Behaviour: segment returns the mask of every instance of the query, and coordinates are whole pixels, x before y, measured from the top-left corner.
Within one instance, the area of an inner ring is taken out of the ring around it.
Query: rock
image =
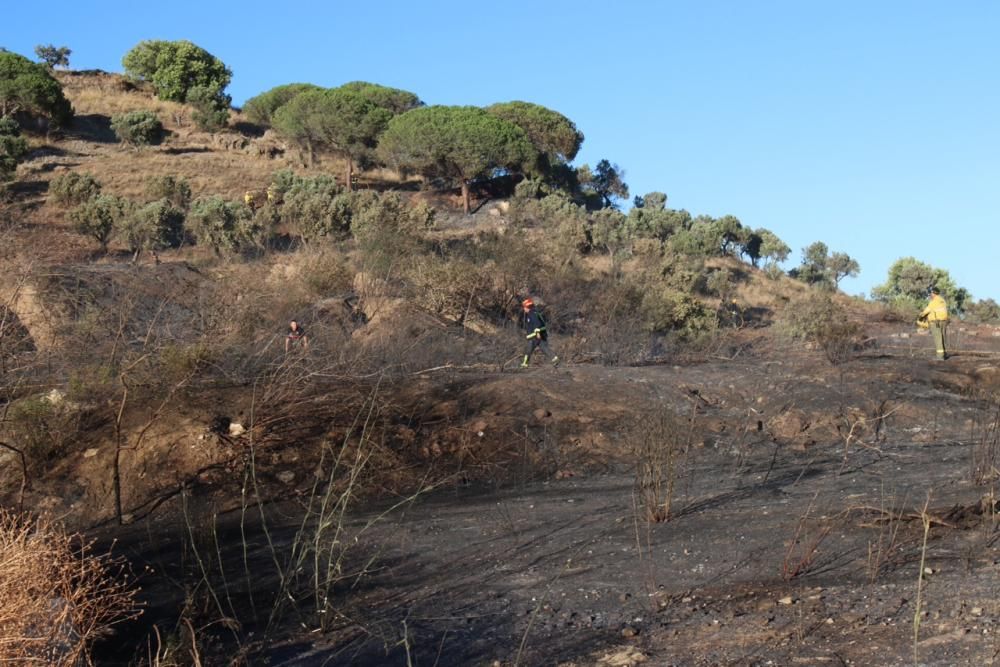
[[[974,616],[980,616],[984,613],[982,607],[973,607],[970,611],[970,613]]]
[[[91,458],[97,455],[100,449],[97,448],[88,448],[83,454],[83,458]]]
[[[229,426],[229,435],[232,437],[236,437],[242,435],[246,432],[246,428],[241,424],[235,422],[231,422]]]
[[[488,423],[484,420],[478,420],[471,425],[471,430],[478,433],[485,431]]]
[[[607,653],[598,660],[597,664],[606,667],[633,667],[638,664],[645,662],[647,658],[645,655],[633,647],[629,646],[615,651],[611,653]]]
[[[279,472],[276,476],[279,481],[287,485],[289,485],[293,483],[295,479],[295,472],[288,470]]]
[[[541,420],[551,416],[551,412],[542,408],[534,410],[533,414],[536,419]]]
[[[52,389],[45,397],[46,401],[53,405],[58,405],[62,404],[65,398],[64,393],[57,389]]]
[[[793,604],[794,600],[791,596],[786,596],[784,597],[783,597],[778,600],[778,604],[785,605],[789,605]]]
[[[638,635],[638,630],[630,626],[626,626],[621,632],[622,636],[626,638],[630,638],[634,637]]]

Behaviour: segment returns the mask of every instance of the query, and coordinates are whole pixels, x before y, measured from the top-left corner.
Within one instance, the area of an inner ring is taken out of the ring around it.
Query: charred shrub
[[[638,507],[648,522],[664,522],[671,518],[679,482],[684,475],[689,453],[694,442],[695,426],[693,419],[684,419],[666,409],[641,415],[634,423],[627,435],[626,446],[635,463],[635,490]]]

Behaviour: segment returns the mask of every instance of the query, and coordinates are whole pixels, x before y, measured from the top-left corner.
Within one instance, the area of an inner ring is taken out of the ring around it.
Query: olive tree
[[[471,212],[469,184],[474,180],[491,176],[499,170],[520,171],[537,160],[537,152],[524,131],[518,126],[472,106],[429,106],[411,110],[392,119],[379,141],[378,154],[386,163],[401,169],[457,182],[461,187],[464,212]]]

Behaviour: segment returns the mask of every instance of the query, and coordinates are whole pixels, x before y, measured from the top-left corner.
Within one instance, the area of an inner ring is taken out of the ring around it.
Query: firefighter
[[[303,351],[308,350],[308,338],[304,329],[296,320],[292,320],[289,325],[288,333],[285,340],[285,352],[287,353],[293,345],[301,345]]]
[[[545,321],[535,309],[533,299],[527,298],[522,301],[522,326],[526,333],[527,345],[521,366],[521,368],[528,368],[530,356],[536,348],[541,348],[544,354],[549,357],[553,366],[558,366],[559,362],[558,356],[553,355],[547,343],[547,334]]]
[[[935,286],[930,288],[930,301],[918,318],[918,323],[927,322],[933,336],[936,349],[936,359],[941,360],[947,359],[946,344],[946,331],[949,319],[947,302],[941,297],[939,288]]]

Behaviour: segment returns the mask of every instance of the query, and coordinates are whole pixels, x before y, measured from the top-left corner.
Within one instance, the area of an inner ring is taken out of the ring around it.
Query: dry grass
[[[75,114],[83,116],[94,114],[110,116],[137,110],[149,110],[155,112],[168,129],[177,129],[176,118],[187,118],[188,112],[186,105],[157,99],[151,88],[143,85],[133,87],[124,76],[110,73],[57,73],[55,74],[62,84],[64,92],[73,105]]]
[[[120,564],[106,557],[94,554],[88,544],[81,545],[78,536],[68,534],[57,526],[43,519],[29,520],[0,510],[0,664],[29,663],[62,666],[90,663],[89,651],[94,641],[108,634],[114,624],[135,616],[134,591],[124,577]]]

